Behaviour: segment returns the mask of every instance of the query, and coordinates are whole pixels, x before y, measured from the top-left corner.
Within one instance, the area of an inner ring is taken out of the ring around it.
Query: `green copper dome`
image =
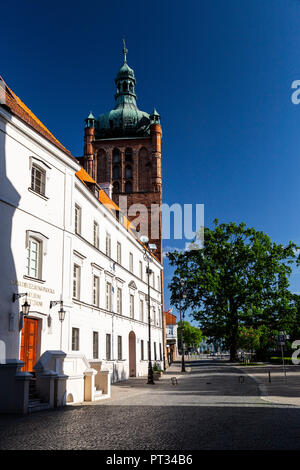
[[[128,65],[126,61],[119,70],[117,74],[116,81],[119,79],[125,78],[129,77],[134,78],[134,73],[133,69],[131,69]]]
[[[99,116],[96,126],[97,134],[98,138],[131,136],[142,136],[149,135],[150,117],[148,113],[139,110],[136,103],[135,85],[136,81],[133,69],[128,66],[126,58],[127,50],[124,41],[124,63],[120,68],[115,79],[115,82],[117,89],[115,96],[116,103],[114,109],[106,113]]]

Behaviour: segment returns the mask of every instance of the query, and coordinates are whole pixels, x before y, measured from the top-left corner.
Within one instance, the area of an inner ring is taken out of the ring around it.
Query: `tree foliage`
[[[291,242],[286,246],[272,242],[269,236],[264,233],[253,228],[247,228],[244,222],[238,225],[234,223],[222,224],[215,220],[213,229],[204,228],[204,241],[202,249],[180,252],[176,251],[168,254],[169,261],[175,268],[174,276],[169,286],[171,293],[171,301],[173,305],[178,305],[178,292],[180,292],[180,278],[184,279],[186,284],[185,289],[187,295],[183,305],[184,309],[191,309],[194,317],[199,323],[205,335],[219,339],[225,340],[226,347],[230,349],[231,360],[236,360],[241,326],[257,328],[263,325],[270,331],[277,330],[289,331],[294,320],[297,310],[295,300],[289,290],[289,279],[292,269],[291,265],[297,260],[297,246]]]
[[[185,345],[185,347],[199,347],[201,343],[204,338],[201,329],[198,328],[192,325],[187,321],[183,321],[183,341]],[[177,322],[178,326],[177,332],[178,338],[178,343],[181,348],[181,322]]]

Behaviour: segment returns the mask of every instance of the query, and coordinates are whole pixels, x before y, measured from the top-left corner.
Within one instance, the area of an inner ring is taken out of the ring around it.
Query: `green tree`
[[[204,338],[201,329],[198,328],[192,325],[187,321],[183,321],[183,341],[185,345],[185,347],[199,347],[201,343]],[[177,331],[178,339],[178,343],[182,348],[181,341],[181,322],[177,322],[178,327]]]
[[[194,317],[198,322],[205,335],[217,339],[224,339],[226,347],[230,349],[230,357],[232,361],[236,360],[239,341],[239,326],[244,326],[256,328],[264,324],[270,331],[277,330],[289,331],[294,321],[297,310],[289,292],[289,278],[292,269],[290,265],[297,260],[296,250],[297,246],[291,242],[286,246],[272,242],[269,236],[252,228],[247,228],[244,222],[238,225],[232,222],[227,224],[220,224],[215,220],[213,229],[204,228],[204,239],[203,248],[182,252],[176,251],[168,254],[169,261],[175,268],[174,276],[169,286],[171,293],[171,303],[178,306],[178,292],[180,292],[180,278],[185,279],[185,290],[187,295],[183,302],[183,310],[190,308]]]

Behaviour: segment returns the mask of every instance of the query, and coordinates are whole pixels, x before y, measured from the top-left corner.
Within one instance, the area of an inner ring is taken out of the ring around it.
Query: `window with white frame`
[[[130,317],[133,318],[134,318],[134,295],[130,294]]]
[[[106,282],[106,309],[109,311],[111,311],[112,301],[112,286],[110,282]]]
[[[98,359],[99,357],[99,333],[94,331],[93,332],[93,359]]]
[[[31,189],[37,193],[41,195],[45,196],[45,191],[46,175],[46,171],[35,163],[32,164],[31,175]]]
[[[111,238],[110,234],[106,233],[106,255],[109,257],[111,257]]]
[[[77,299],[78,301],[80,298],[80,283],[81,267],[76,264],[74,264],[73,269],[73,298]]]
[[[93,305],[98,307],[99,305],[99,291],[100,281],[98,276],[94,275],[93,278]]]
[[[141,340],[141,360],[144,360],[144,340]]]
[[[79,328],[72,328],[72,350],[75,351],[79,351]]]
[[[144,303],[142,299],[140,299],[140,308],[139,315],[139,319],[142,323],[144,320]]]
[[[117,312],[118,314],[122,314],[122,289],[118,287],[117,290]]]
[[[129,270],[132,274],[133,272],[133,253],[130,252],[129,255]]]
[[[117,341],[118,339],[118,360],[122,360],[122,336],[118,336]]]
[[[97,222],[95,221],[94,220],[93,229],[93,243],[96,248],[99,248],[99,226]]]
[[[80,235],[81,233],[81,207],[77,204],[75,204],[75,233],[76,233]]]
[[[111,360],[111,336],[110,334],[106,334],[106,360]]]
[[[154,327],[156,324],[156,309],[157,308],[153,307],[153,319]]]
[[[121,264],[121,243],[119,242],[117,242],[117,263],[120,264]]]
[[[27,253],[26,274],[29,276],[37,279],[41,279],[42,263],[42,242],[34,237],[29,237],[28,242]]]

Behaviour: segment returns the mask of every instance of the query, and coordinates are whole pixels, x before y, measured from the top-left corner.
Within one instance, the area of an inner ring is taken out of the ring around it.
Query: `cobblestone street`
[[[93,404],[70,406],[60,410],[40,412],[24,417],[8,416],[2,415],[0,419],[0,449],[86,449],[145,450],[248,449],[264,450],[269,449],[300,449],[300,407],[268,403],[261,399],[258,384],[250,377],[244,374],[240,381],[241,371],[236,368],[213,361],[196,361],[190,363],[189,371],[182,375],[173,366],[155,386],[148,386],[145,379],[133,379],[113,386],[112,398]],[[178,386],[173,386],[170,379],[173,375],[178,377]]]

